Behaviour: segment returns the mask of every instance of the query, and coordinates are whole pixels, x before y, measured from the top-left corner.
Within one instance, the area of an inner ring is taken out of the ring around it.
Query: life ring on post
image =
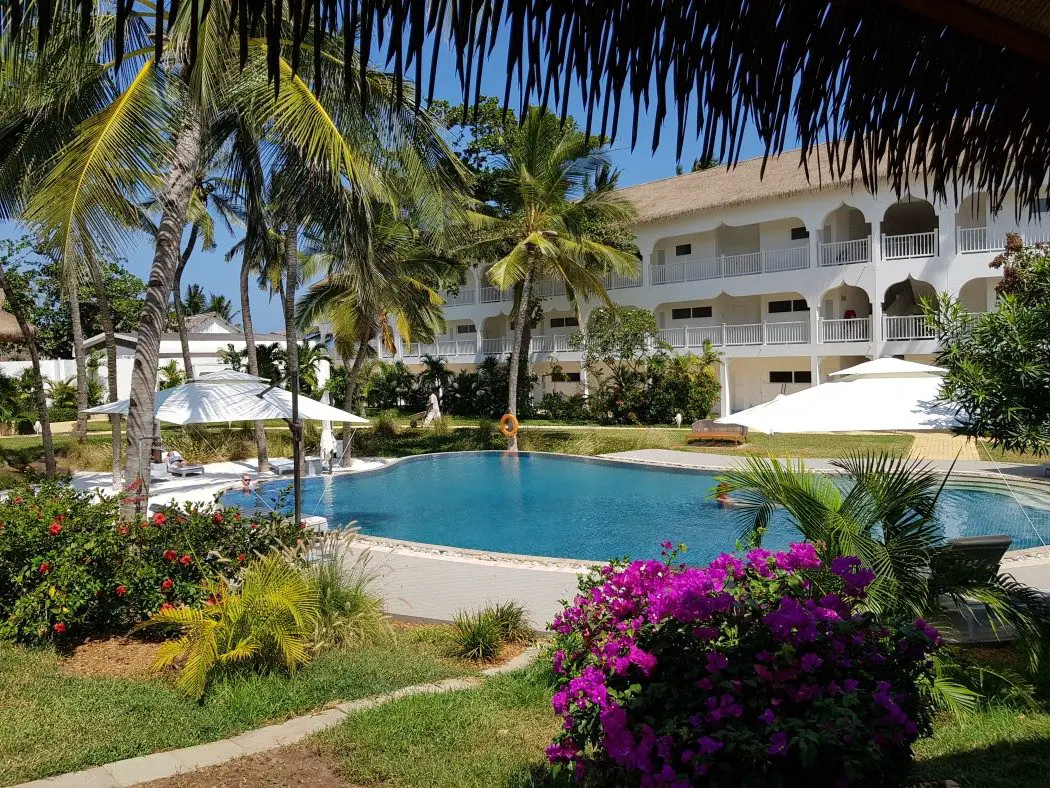
[[[502,435],[507,438],[512,438],[518,433],[519,427],[519,423],[516,417],[510,413],[506,413],[501,417],[499,424],[499,430]]]

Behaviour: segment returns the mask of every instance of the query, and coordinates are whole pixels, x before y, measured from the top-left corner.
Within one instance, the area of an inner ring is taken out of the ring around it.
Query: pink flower
[[[160,586],[161,590],[165,592],[170,590],[174,584],[172,578],[165,578],[162,582]]]
[[[62,525],[58,521],[52,522],[49,528],[49,532],[52,536],[56,536],[60,534],[62,530]]]

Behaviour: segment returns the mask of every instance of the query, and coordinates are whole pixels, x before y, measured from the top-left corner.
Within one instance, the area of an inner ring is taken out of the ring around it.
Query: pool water
[[[723,510],[706,497],[714,486],[714,473],[621,464],[562,456],[479,452],[422,456],[407,459],[375,472],[304,479],[303,512],[325,516],[330,524],[339,528],[355,520],[362,534],[440,545],[518,554],[598,560],[624,556],[645,557],[656,555],[664,539],[689,545],[688,561],[698,564],[735,547],[741,528],[741,510]],[[1041,545],[1041,539],[1050,539],[1050,511],[1021,506],[1009,496],[987,491],[945,489],[938,510],[945,537],[1001,533],[1013,537],[1013,549]],[[778,549],[800,537],[787,515],[781,511],[774,518],[763,545]],[[278,481],[262,485],[261,496],[272,503],[291,483]],[[224,503],[250,509],[249,500],[240,491],[227,494]]]

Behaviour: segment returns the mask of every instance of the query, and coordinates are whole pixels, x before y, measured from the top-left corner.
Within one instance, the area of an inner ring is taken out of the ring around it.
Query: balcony
[[[871,320],[869,316],[864,318],[824,319],[819,320],[819,341],[823,343],[866,342],[871,340]]]
[[[651,283],[655,285],[729,277],[744,276],[810,268],[809,246],[796,247],[703,259],[685,258],[661,265],[651,265]]]
[[[924,315],[905,315],[901,316],[883,316],[883,337],[885,341],[932,340],[936,338],[936,334]]]
[[[819,244],[818,251],[819,263],[820,267],[829,267],[859,263],[867,263],[871,261],[871,240],[869,236],[861,239]]]
[[[453,306],[474,305],[476,298],[476,290],[473,288],[460,288],[457,293],[453,294],[447,293],[443,294],[446,306]]]
[[[660,330],[660,337],[675,350],[694,349],[701,349],[706,341],[717,347],[792,344],[806,344],[809,340],[809,321],[778,322],[700,327],[679,327]]]
[[[986,252],[999,253],[1005,249],[1005,241],[1006,231],[999,231],[985,227],[975,227],[973,228],[957,228],[956,232],[957,252],[961,254],[982,253]],[[1018,227],[1010,232],[1015,232],[1022,237],[1026,244],[1045,243],[1050,242],[1050,231],[1036,231],[1022,232]]]
[[[477,354],[478,343],[476,338],[468,339],[449,340],[445,339],[432,343],[414,343],[403,348],[402,355],[406,358],[418,358],[425,355],[438,356],[448,359],[466,359],[473,360]],[[389,354],[384,350],[380,357],[389,358]]]
[[[882,255],[884,260],[890,260],[935,257],[938,253],[938,230],[900,235],[882,235]]]
[[[640,271],[632,276],[626,276],[611,272],[606,274],[602,279],[603,285],[606,290],[612,290],[636,287],[642,286],[642,277]]]

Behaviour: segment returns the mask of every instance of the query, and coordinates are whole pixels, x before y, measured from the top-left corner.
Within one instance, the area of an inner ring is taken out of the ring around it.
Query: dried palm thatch
[[[700,0],[286,0],[295,63],[306,36],[341,35],[349,46],[357,39],[364,60],[375,54],[393,69],[433,93],[435,70],[443,48],[427,42],[448,40],[467,103],[477,101],[485,65],[506,74],[505,103],[516,88],[521,104],[539,103],[566,114],[570,91],[583,97],[588,129],[616,136],[622,103],[633,110],[630,137],[636,144],[640,109],[651,107],[657,120],[652,144],[657,146],[665,120],[675,125],[679,153],[691,132],[701,139],[700,156],[736,161],[747,125],[754,124],[768,154],[799,143],[806,154],[825,139],[834,145],[831,165],[839,176],[854,175],[872,192],[884,173],[899,194],[919,178],[938,196],[973,186],[990,191],[994,207],[1009,190],[1017,190],[1018,207],[1032,203],[1046,188],[1050,154],[1050,18],[1044,0],[795,0],[750,0],[746,3]],[[248,36],[264,30],[270,48],[283,44],[271,0],[157,0],[157,30],[175,13],[232,13],[246,54]],[[96,0],[0,0],[0,24],[17,26],[30,16],[42,42],[58,13],[91,15]],[[112,0],[121,29],[126,25],[135,0]],[[505,63],[489,64],[497,36],[507,40]]]
[[[22,343],[25,338],[15,317],[0,306],[0,341]],[[30,334],[35,333],[30,325]]]

